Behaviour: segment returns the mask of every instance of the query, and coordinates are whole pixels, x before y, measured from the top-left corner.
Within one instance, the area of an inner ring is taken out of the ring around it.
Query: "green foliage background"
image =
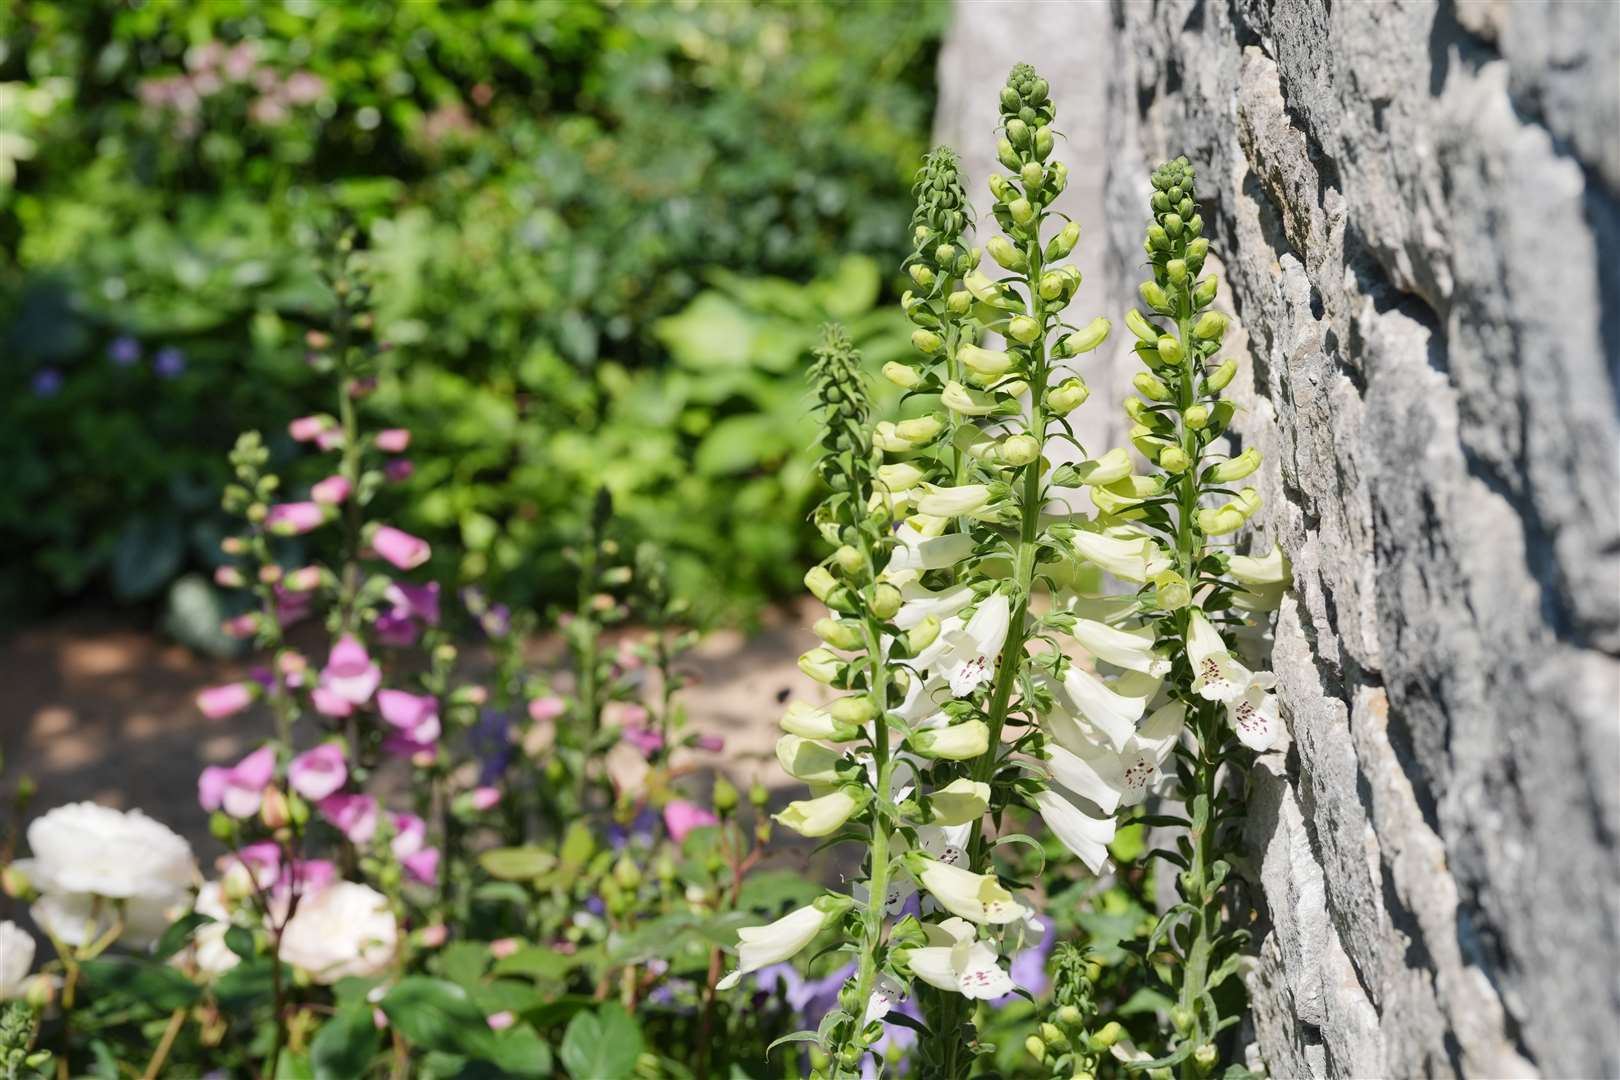
[[[299,338],[323,304],[308,267],[311,224],[337,210],[361,223],[372,250],[379,327],[401,360],[369,405],[417,432],[404,526],[465,549],[459,572],[536,601],[571,588],[558,553],[600,482],[643,533],[670,544],[676,584],[714,615],[736,616],[797,582],[810,480],[803,356],[822,318],[845,319],[876,365],[903,349],[905,329],[889,303],[905,241],[909,184],[931,120],[933,60],[944,4],[900,2],[626,4],[500,0],[482,4],[20,1],[0,12],[0,384],[8,405],[0,433],[0,608],[11,620],[73,600],[147,602],[215,557],[224,455],[237,429],[260,426],[284,456],[286,418],[331,404],[308,398]],[[123,367],[107,351],[124,334],[140,341],[141,359]],[[152,362],[163,347],[182,350],[185,372],[166,378]]]

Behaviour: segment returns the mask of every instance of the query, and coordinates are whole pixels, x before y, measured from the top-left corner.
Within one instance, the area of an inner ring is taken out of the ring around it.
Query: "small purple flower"
[[[37,371],[32,378],[32,390],[36,397],[43,399],[48,399],[57,395],[61,390],[64,382],[64,378],[60,370],[52,367],[46,367]]]
[[[494,709],[484,709],[469,733],[471,748],[479,763],[479,784],[489,785],[502,776],[510,764],[517,750],[510,738],[511,717],[509,713]]]
[[[160,377],[166,379],[174,379],[183,374],[186,368],[186,361],[184,353],[178,348],[173,346],[165,346],[156,353],[153,362],[154,371]]]
[[[141,354],[141,346],[137,339],[128,335],[120,335],[109,344],[107,351],[107,356],[112,363],[120,367],[128,367],[139,361]]]

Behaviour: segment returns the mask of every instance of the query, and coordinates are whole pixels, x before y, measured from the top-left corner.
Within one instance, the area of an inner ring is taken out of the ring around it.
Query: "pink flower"
[[[347,770],[343,747],[336,743],[326,742],[294,758],[289,765],[289,783],[293,790],[312,802],[319,802],[339,790],[347,780]]]
[[[383,645],[402,648],[415,644],[421,632],[414,621],[398,613],[398,609],[381,612],[372,627],[376,638]]]
[[[500,1011],[487,1017],[488,1026],[495,1031],[505,1030],[513,1026],[517,1020],[511,1011]]]
[[[363,794],[333,794],[323,799],[317,804],[321,814],[353,843],[359,845],[367,844],[375,834],[379,818],[379,807],[376,798]]]
[[[350,482],[342,475],[332,475],[318,482],[311,487],[311,497],[316,503],[334,506],[343,503],[349,496],[352,490]]]
[[[249,754],[231,768],[211,766],[203,770],[198,781],[199,802],[203,809],[211,812],[222,809],[232,817],[243,819],[256,815],[260,807],[264,790],[274,777],[276,759],[273,747],[266,746]]]
[[[290,862],[285,868],[277,887],[283,890],[289,890],[300,895],[308,895],[321,891],[338,878],[335,864],[328,860],[310,859]]]
[[[318,587],[321,581],[321,571],[319,567],[311,565],[299,568],[288,572],[282,580],[286,590],[293,593],[306,593]]]
[[[522,945],[518,939],[509,937],[492,941],[489,945],[489,952],[496,959],[503,959],[516,953]]]
[[[295,419],[289,425],[289,433],[294,440],[301,442],[306,442],[315,440],[326,430],[330,421],[326,416],[312,415]]]
[[[401,865],[413,879],[424,885],[432,885],[437,882],[440,857],[439,849],[429,847],[401,859]]]
[[[474,789],[471,793],[471,805],[480,812],[487,811],[499,804],[502,794],[499,788],[491,786],[484,786]]]
[[[386,1013],[379,1007],[374,1006],[372,1010],[372,1021],[375,1029],[381,1031],[388,1029],[388,1019]]]
[[[414,569],[427,561],[431,555],[431,547],[426,541],[391,526],[384,525],[377,528],[372,535],[370,543],[376,555],[402,570]]]
[[[239,640],[244,640],[253,636],[257,633],[258,623],[256,615],[250,613],[238,616],[224,621],[221,625],[221,630],[226,636]]]
[[[566,703],[559,697],[553,695],[531,701],[528,706],[528,713],[532,720],[538,723],[559,718],[566,712]]]
[[[327,664],[322,673],[321,684],[326,690],[353,705],[365,704],[376,691],[381,677],[380,668],[372,661],[363,644],[354,635],[345,635],[332,647]]]
[[[413,742],[430,745],[437,741],[441,731],[437,700],[430,695],[418,695],[395,689],[384,689],[377,694],[378,708],[383,720]]]
[[[208,719],[215,720],[223,719],[241,711],[253,702],[256,695],[256,685],[251,682],[237,682],[204,689],[196,697],[197,706]]]
[[[223,856],[216,861],[216,866],[228,887],[239,890],[237,895],[245,895],[251,888],[268,889],[275,884],[280,874],[281,847],[273,841],[263,841],[242,847],[237,853]]]
[[[411,477],[414,473],[414,465],[409,459],[401,458],[396,458],[388,461],[384,464],[383,471],[386,479],[392,483],[401,483]]]
[[[663,736],[659,732],[639,726],[632,726],[622,729],[621,736],[623,740],[632,744],[645,757],[650,757],[662,749],[664,744]]]
[[[692,742],[695,748],[709,752],[716,753],[723,751],[725,744],[724,738],[718,735],[704,734],[696,737]]]
[[[324,509],[316,502],[305,501],[277,504],[270,507],[265,520],[265,527],[277,535],[288,536],[304,534],[322,525],[326,519]]]
[[[336,718],[347,717],[353,713],[355,707],[349,701],[323,686],[316,686],[311,691],[311,700],[316,711],[325,716]]]
[[[448,938],[448,927],[441,923],[424,927],[420,933],[420,941],[423,946],[429,948],[437,948],[443,945]]]
[[[406,450],[410,444],[411,434],[408,429],[396,428],[379,431],[375,437],[375,443],[379,450],[389,453],[400,453]]]
[[[341,447],[344,441],[342,430],[334,427],[320,432],[315,439],[318,450],[329,451]]]
[[[440,587],[436,581],[419,586],[396,582],[388,586],[383,596],[400,614],[418,619],[428,625],[438,625],[440,618]]]
[[[275,615],[278,622],[282,627],[290,626],[309,616],[313,602],[313,594],[309,592],[295,592],[278,583],[273,588],[275,603]]]
[[[690,802],[682,800],[674,800],[664,807],[664,817],[666,828],[670,835],[678,844],[694,829],[718,824],[718,818],[711,812]]]
[[[650,717],[648,710],[638,703],[617,701],[608,703],[603,710],[603,720],[607,724],[624,728],[646,725]]]
[[[420,817],[413,814],[396,812],[389,815],[394,834],[391,843],[391,849],[396,858],[403,859],[418,852],[423,849],[426,836],[426,822]]]

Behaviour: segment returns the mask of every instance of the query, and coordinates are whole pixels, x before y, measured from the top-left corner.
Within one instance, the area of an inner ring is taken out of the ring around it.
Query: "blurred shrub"
[[[552,551],[598,479],[671,548],[678,578],[716,613],[736,613],[791,582],[805,503],[800,355],[821,317],[851,320],[878,359],[900,329],[888,315],[872,315],[903,250],[910,166],[926,139],[940,4],[607,4],[504,0],[475,6],[378,3],[33,3],[0,11],[0,323],[8,423],[0,426],[1,611],[25,612],[85,594],[140,601],[213,556],[219,465],[233,432],[299,408],[300,332],[319,310],[302,250],[312,223],[337,208],[368,229],[381,331],[408,363],[377,400],[419,434],[414,528],[455,533],[470,551],[460,569],[538,599],[570,587]]]

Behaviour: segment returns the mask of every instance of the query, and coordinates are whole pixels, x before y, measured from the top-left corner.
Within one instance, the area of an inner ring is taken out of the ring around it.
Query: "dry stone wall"
[[[1274,662],[1292,743],[1261,762],[1249,828],[1266,923],[1252,982],[1258,1048],[1273,1077],[1620,1076],[1620,272],[1620,4],[1591,2],[1280,0],[1133,0],[1038,6],[1022,40],[1063,43],[1048,75],[1061,90],[1070,71],[1107,73],[1104,98],[1061,104],[1060,127],[1102,134],[1070,141],[1068,159],[1101,186],[1106,209],[1108,312],[1117,319],[1134,297],[1148,169],[1183,152],[1199,167],[1207,231],[1224,260],[1222,297],[1238,328],[1227,338],[1249,381],[1237,437],[1266,453],[1259,545],[1277,539],[1294,564],[1294,589],[1279,615]],[[1002,5],[962,2],[942,64],[942,129],[961,101],[993,100],[1007,64],[979,43],[1004,40]],[[1087,374],[1094,387],[1120,388],[1133,372],[1120,353]]]

